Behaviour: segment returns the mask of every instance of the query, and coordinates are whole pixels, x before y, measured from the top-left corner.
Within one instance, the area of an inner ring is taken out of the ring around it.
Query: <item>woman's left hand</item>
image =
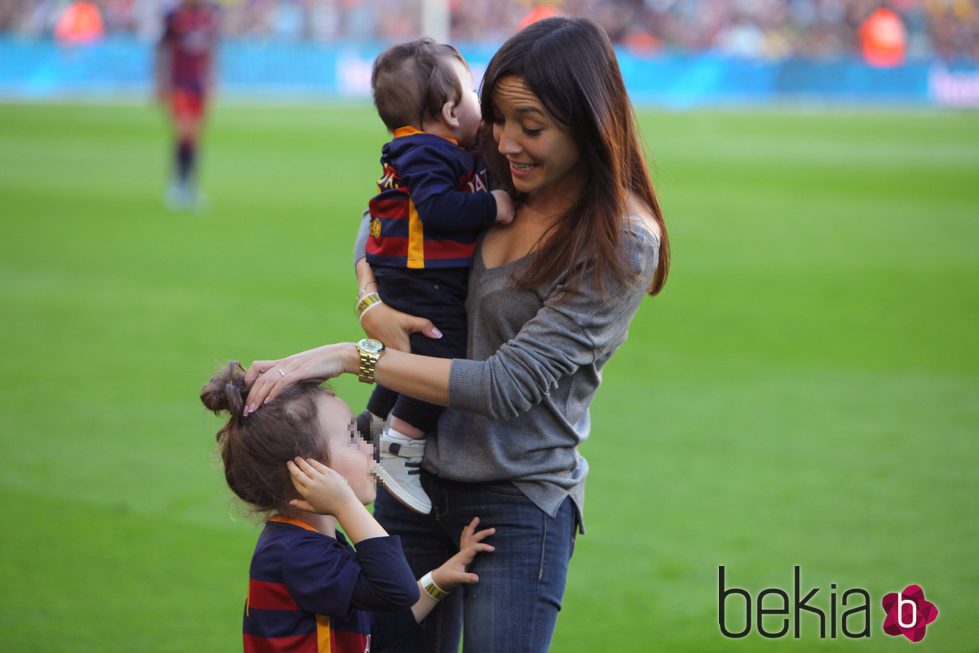
[[[351,343],[339,343],[319,347],[295,354],[286,358],[275,360],[262,360],[253,362],[246,373],[245,385],[252,385],[245,403],[244,416],[254,412],[264,403],[271,401],[290,385],[304,381],[323,381],[338,376],[346,371],[352,371],[356,369],[355,359],[359,360],[355,346]]]

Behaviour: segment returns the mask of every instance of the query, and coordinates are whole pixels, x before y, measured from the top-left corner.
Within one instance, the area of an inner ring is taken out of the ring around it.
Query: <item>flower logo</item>
[[[887,615],[883,625],[884,632],[892,636],[903,635],[913,642],[921,641],[925,636],[926,627],[938,617],[938,607],[925,599],[924,592],[920,586],[913,584],[898,593],[890,593],[883,597],[882,604]]]

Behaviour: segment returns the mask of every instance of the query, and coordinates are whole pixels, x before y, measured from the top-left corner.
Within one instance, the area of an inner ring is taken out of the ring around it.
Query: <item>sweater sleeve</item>
[[[482,361],[456,359],[452,361],[449,384],[449,406],[503,420],[513,419],[537,405],[562,379],[574,373],[579,367],[593,363],[597,352],[602,352],[631,320],[639,306],[658,264],[658,239],[641,231],[637,233],[630,231],[625,237],[624,255],[629,257],[626,271],[631,278],[623,282],[606,279],[604,295],[586,270],[582,286],[559,298],[561,283],[557,284],[533,318],[523,325],[515,337],[501,346],[494,355]]]
[[[366,257],[366,245],[369,237],[370,221],[370,215],[369,210],[365,210],[362,215],[353,250],[353,257],[354,267],[362,259]]]

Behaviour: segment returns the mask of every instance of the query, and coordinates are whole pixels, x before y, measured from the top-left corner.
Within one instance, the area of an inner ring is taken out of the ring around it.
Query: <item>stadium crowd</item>
[[[449,0],[451,15],[450,39],[455,42],[501,42],[520,27],[533,12],[550,11],[591,17],[604,26],[614,41],[637,52],[674,51],[709,51],[752,58],[779,59],[795,56],[832,58],[860,52],[861,26],[872,12],[884,5],[895,11],[905,29],[908,58],[979,59],[979,0],[788,0],[558,0],[553,6],[541,6],[538,0]],[[295,40],[329,42],[340,39],[394,41],[416,37],[420,32],[421,0],[221,0],[224,34],[231,38]],[[30,38],[43,38],[56,33],[58,20],[72,3],[95,5],[100,13],[105,34],[128,34],[151,40],[159,34],[162,13],[174,0],[0,0],[0,32]]]

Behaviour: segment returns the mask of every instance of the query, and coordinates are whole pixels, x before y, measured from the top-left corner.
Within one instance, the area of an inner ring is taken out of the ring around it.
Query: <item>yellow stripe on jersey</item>
[[[332,648],[330,624],[330,617],[323,615],[316,615],[317,625],[317,649],[318,653],[331,653]]]
[[[409,214],[408,237],[407,269],[421,269],[425,268],[424,237],[423,225],[412,200],[409,198]]]

